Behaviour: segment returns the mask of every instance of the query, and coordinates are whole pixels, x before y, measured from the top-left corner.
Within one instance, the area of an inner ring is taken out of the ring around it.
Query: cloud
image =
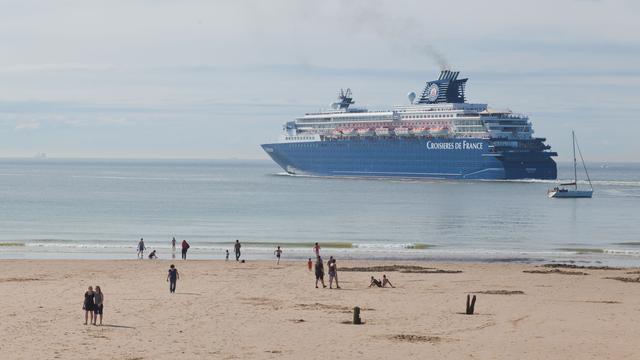
[[[14,128],[15,131],[27,131],[38,130],[41,126],[40,122],[33,120],[22,120],[17,122]]]

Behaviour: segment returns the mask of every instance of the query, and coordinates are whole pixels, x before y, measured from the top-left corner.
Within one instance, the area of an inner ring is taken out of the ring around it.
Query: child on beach
[[[275,256],[276,255],[277,259],[277,263],[279,266],[279,262],[281,257],[282,250],[280,246],[277,246],[277,248],[274,252]]]
[[[228,261],[229,259],[229,250],[227,250],[229,249],[225,250],[225,261]]]
[[[310,271],[311,271],[313,266],[313,262],[312,262],[311,258],[309,258],[307,264],[309,272]]]
[[[148,256],[149,259],[156,259],[158,258],[156,252],[156,250],[153,250]]]
[[[174,265],[175,264],[171,264],[169,269],[167,278],[167,282],[170,282],[170,293],[175,293],[177,280],[179,279],[179,274],[177,270]]]
[[[94,310],[95,306],[94,299],[94,292],[92,286],[89,286],[87,291],[86,291],[84,295],[83,310],[85,310],[85,321],[84,325],[87,325],[89,318],[89,314],[90,316],[90,320],[92,324],[94,321]]]
[[[98,315],[100,319],[99,325],[102,326],[103,314],[103,310],[104,296],[99,285],[95,287],[94,298],[94,312],[93,325],[96,325]]]

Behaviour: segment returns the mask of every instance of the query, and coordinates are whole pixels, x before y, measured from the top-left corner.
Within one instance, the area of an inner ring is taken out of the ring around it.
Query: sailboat
[[[573,182],[567,183],[563,183],[552,189],[548,190],[547,194],[549,198],[591,198],[593,193],[593,189],[585,163],[580,149],[577,143],[574,131],[572,131],[573,149],[573,154],[574,176]],[[589,185],[589,190],[578,190],[577,179],[577,171],[576,148],[577,146],[581,160]],[[573,185],[573,189],[567,188]]]

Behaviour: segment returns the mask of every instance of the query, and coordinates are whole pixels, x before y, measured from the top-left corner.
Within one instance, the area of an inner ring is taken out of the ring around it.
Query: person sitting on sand
[[[369,287],[375,286],[378,287],[382,287],[382,283],[381,281],[376,279],[372,276],[371,277],[371,281]]]
[[[102,326],[103,314],[103,310],[104,296],[99,285],[95,287],[94,298],[94,303],[95,305],[94,310],[94,314],[93,325],[96,325],[98,314],[100,318],[100,320],[99,325]]]
[[[156,250],[153,250],[148,256],[149,259],[156,259],[158,258],[156,252]]]
[[[85,310],[85,321],[84,325],[87,325],[89,318],[89,314],[90,316],[90,320],[92,324],[94,321],[94,311],[95,307],[94,298],[94,292],[92,286],[89,286],[87,291],[86,291],[84,295],[83,310]]]
[[[315,272],[316,280],[315,287],[318,288],[318,281],[321,281],[323,288],[327,288],[324,282],[324,267],[322,258],[318,255],[317,258],[315,266]]]
[[[177,280],[179,279],[179,274],[174,264],[171,264],[169,269],[167,278],[167,282],[170,282],[170,293],[175,293]]]
[[[382,285],[382,287],[384,287],[388,284],[391,288],[395,288],[394,287],[390,282],[386,276],[387,275],[383,274]]]

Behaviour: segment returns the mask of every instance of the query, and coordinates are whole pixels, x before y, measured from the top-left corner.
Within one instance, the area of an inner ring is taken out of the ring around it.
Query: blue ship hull
[[[323,176],[362,177],[436,178],[443,179],[556,179],[557,174],[556,162],[550,157],[557,155],[539,148],[528,150],[499,149],[491,140],[467,138],[463,139],[400,137],[368,137],[364,138],[330,139],[321,141],[276,143],[261,145],[268,155],[288,173]],[[522,141],[537,145],[542,145],[542,139]]]

